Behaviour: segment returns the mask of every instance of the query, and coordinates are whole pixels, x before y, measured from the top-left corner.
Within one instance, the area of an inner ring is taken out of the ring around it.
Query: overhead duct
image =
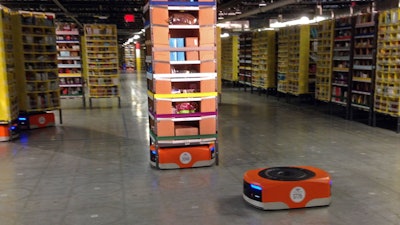
[[[68,16],[73,20],[74,20],[79,27],[83,28],[83,25],[70,13],[69,12],[58,0],[53,0],[54,3],[64,12],[66,16]]]
[[[280,0],[262,7],[260,7],[256,9],[245,12],[244,12],[241,14],[223,19],[218,21],[218,22],[222,22],[238,20],[254,15],[267,12],[275,9],[284,7],[285,6],[298,3],[302,1],[303,0]]]

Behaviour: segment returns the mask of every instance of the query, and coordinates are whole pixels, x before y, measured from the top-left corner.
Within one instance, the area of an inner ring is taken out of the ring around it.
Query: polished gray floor
[[[254,225],[271,224],[293,225],[356,224],[371,225],[400,224],[400,135],[389,129],[373,128],[362,123],[345,120],[338,116],[316,110],[315,106],[300,103],[288,102],[272,97],[268,98],[233,88],[224,88],[219,109],[220,166],[191,169],[173,170],[157,170],[149,166],[146,87],[144,75],[123,74],[122,107],[118,109],[116,99],[93,100],[93,109],[83,109],[79,100],[63,100],[63,124],[53,127],[24,132],[20,138],[12,142],[0,142],[0,225],[132,225],[158,224],[173,225],[201,224],[214,225]],[[242,200],[242,179],[244,171],[260,167],[283,165],[314,165],[330,172],[333,180],[333,201],[329,207],[276,211],[264,211],[251,207]]]

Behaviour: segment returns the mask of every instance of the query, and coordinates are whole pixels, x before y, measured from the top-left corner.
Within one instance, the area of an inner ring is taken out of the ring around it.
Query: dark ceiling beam
[[[221,20],[218,21],[220,22],[232,21],[239,20],[245,18],[262,13],[264,13],[272,10],[277,9],[293,4],[299,3],[302,0],[281,0],[276,2],[275,2],[262,7],[261,7],[244,12],[241,14],[234,16],[229,17]]]
[[[64,12],[66,16],[72,19],[79,27],[83,28],[83,25],[82,24],[76,17],[72,16],[72,14],[57,0],[53,0],[54,4],[55,4]]]

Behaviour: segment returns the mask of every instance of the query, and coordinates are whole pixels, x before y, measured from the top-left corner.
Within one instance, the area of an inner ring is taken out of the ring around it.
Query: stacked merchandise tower
[[[118,98],[118,105],[120,108],[120,100],[119,89],[120,85],[119,78],[119,65],[117,35],[117,30],[116,25],[106,24],[84,24],[84,35],[82,43],[83,51],[83,61],[84,75],[87,81],[89,103],[92,108],[92,99],[109,98]]]
[[[148,90],[148,100],[150,135],[150,164],[158,168],[165,169],[210,166],[218,162],[217,133],[217,100],[218,94],[217,90],[216,33],[216,1],[148,1],[144,7],[146,38],[146,63]]]
[[[80,36],[78,28],[75,23],[58,23],[56,29],[57,41],[59,78],[60,80],[60,95],[61,99],[73,99],[78,98],[82,99],[82,103],[85,108],[84,81],[82,75],[80,47]]]
[[[379,14],[378,39],[377,50],[376,77],[374,99],[374,119],[373,121],[375,127],[376,123],[376,115],[382,115],[389,116],[396,119],[397,132],[400,133],[400,64],[399,66],[400,58],[400,19],[399,21],[400,11],[399,7],[394,9],[384,11]]]
[[[19,112],[18,108],[17,85],[15,74],[15,68],[13,48],[13,41],[11,17],[11,10],[0,5],[0,56],[0,103],[0,141],[8,141],[18,136],[17,125],[16,127]]]
[[[15,67],[17,82],[19,110],[20,110],[19,123],[21,128],[31,129],[55,125],[54,113],[50,111],[59,110],[60,116],[60,123],[62,123],[59,83],[57,63],[57,56],[55,26],[55,15],[51,13],[20,11],[12,12],[13,33],[15,60]]]

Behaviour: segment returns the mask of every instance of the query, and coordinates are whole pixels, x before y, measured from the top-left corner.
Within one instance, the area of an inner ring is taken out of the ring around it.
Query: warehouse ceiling
[[[9,8],[16,10],[21,10],[41,12],[50,12],[55,13],[58,21],[64,21],[77,22],[81,24],[91,24],[95,23],[116,24],[118,29],[119,43],[123,43],[125,41],[135,32],[139,31],[143,28],[142,13],[143,0],[0,0],[1,4]],[[127,14],[133,14],[135,18],[134,22],[125,22],[124,16]]]
[[[56,14],[56,18],[60,21],[66,21],[77,22],[81,24],[104,23],[117,25],[119,38],[119,42],[123,43],[136,32],[140,31],[143,27],[143,7],[145,0],[0,0],[1,4],[9,8],[16,10],[20,10],[44,12],[52,12]],[[268,19],[276,19],[283,20],[297,18],[304,16],[312,16],[320,14],[329,14],[333,12],[340,12],[349,13],[350,5],[354,8],[367,7],[371,6],[372,0],[341,0],[337,1],[333,0],[217,0],[218,4],[217,8],[219,21],[244,20],[250,20],[257,28],[257,20],[263,27]],[[125,14],[133,14],[135,18],[134,22],[126,22],[124,18]],[[378,2],[383,2],[387,1],[394,2],[394,0],[381,0]]]

